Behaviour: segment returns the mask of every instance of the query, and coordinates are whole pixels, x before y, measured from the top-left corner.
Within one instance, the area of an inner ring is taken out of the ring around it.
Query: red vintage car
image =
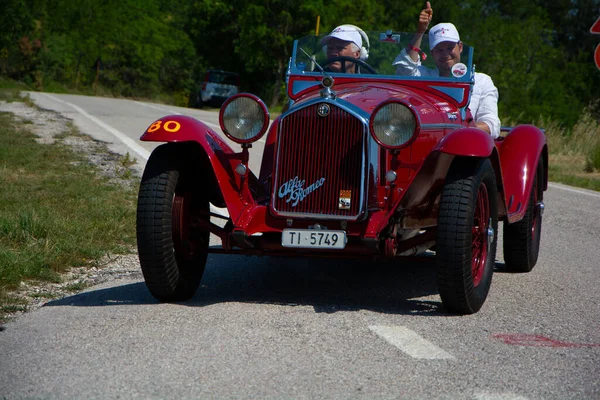
[[[271,123],[266,105],[254,94],[241,93],[228,98],[220,110],[220,122],[224,135],[241,146],[236,152],[220,134],[201,121],[183,115],[169,115],[151,124],[140,140],[165,143],[154,149],[143,174],[139,193],[137,221],[139,259],[146,284],[153,296],[162,301],[184,301],[194,295],[201,281],[208,253],[305,257],[347,257],[404,261],[435,258],[438,290],[445,310],[465,315],[479,311],[488,294],[495,266],[499,220],[503,222],[503,250],[506,270],[528,273],[537,262],[543,210],[543,194],[547,187],[548,151],[544,131],[530,124],[505,129],[497,140],[475,126],[469,106],[474,80],[473,49],[464,43],[459,73],[451,77],[398,76],[392,62],[401,49],[409,44],[412,34],[388,32],[366,32],[370,43],[369,59],[326,59],[319,37],[308,36],[295,41],[287,73],[287,94],[290,100],[283,113]],[[258,140],[265,144],[259,172],[249,170],[250,148]],[[340,61],[360,64],[360,73],[331,72],[327,66]],[[211,234],[220,240],[221,246],[208,246]],[[215,213],[213,209],[226,209],[225,213]]]

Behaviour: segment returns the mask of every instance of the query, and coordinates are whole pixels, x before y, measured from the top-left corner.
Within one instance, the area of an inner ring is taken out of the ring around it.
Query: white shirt
[[[498,117],[498,90],[494,85],[491,77],[485,74],[476,72],[470,102],[468,106],[475,121],[486,123],[490,129],[491,137],[495,139],[500,136],[500,121]],[[413,61],[405,48],[396,58],[393,63],[396,68],[396,73],[401,75],[416,76],[425,76],[438,77],[439,73],[438,69],[430,69],[421,65],[420,56],[418,61]]]

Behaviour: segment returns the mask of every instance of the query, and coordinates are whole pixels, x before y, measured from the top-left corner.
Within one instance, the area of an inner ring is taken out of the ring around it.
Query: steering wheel
[[[327,66],[335,62],[341,61],[341,67],[342,65],[341,72],[346,74],[346,67],[345,62],[348,61],[365,68],[369,73],[373,74],[377,74],[376,70],[364,61],[357,58],[350,57],[346,56],[339,56],[328,59],[323,66]]]

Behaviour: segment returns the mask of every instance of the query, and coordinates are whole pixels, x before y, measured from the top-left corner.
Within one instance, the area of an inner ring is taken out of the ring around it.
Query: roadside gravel
[[[88,136],[80,133],[74,128],[70,120],[54,112],[40,109],[22,102],[6,102],[0,101],[0,112],[10,112],[19,120],[26,124],[38,138],[36,142],[49,145],[61,143],[71,146],[74,150],[85,154],[90,162],[97,167],[99,173],[109,178],[112,183],[124,186],[137,187],[139,183],[139,174],[132,168],[123,163],[123,156],[109,151],[105,143],[95,140]],[[21,282],[20,287],[9,295],[20,298],[26,303],[25,312],[37,309],[50,301],[78,293],[87,287],[122,278],[142,278],[137,254],[132,247],[132,254],[116,255],[108,255],[87,265],[71,269],[62,276],[60,283],[38,282]],[[19,311],[6,315],[9,319],[17,316],[24,311]]]

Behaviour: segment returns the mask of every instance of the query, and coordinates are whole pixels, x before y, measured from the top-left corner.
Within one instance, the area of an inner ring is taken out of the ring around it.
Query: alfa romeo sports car
[[[487,297],[495,265],[499,220],[503,223],[503,249],[506,270],[527,273],[537,263],[544,206],[542,199],[547,186],[548,151],[544,131],[529,124],[504,129],[498,140],[476,127],[468,107],[474,80],[473,49],[464,43],[459,71],[451,77],[417,77],[397,75],[392,62],[413,37],[413,33],[366,32],[370,43],[368,60],[341,58],[327,59],[320,45],[321,37],[307,36],[295,41],[287,73],[287,94],[290,100],[283,113],[271,122],[264,102],[253,94],[241,93],[228,98],[220,110],[220,124],[225,136],[241,146],[234,150],[220,134],[201,121],[183,115],[168,115],[150,125],[140,139],[144,141],[164,142],[153,151],[144,172],[139,192],[137,220],[139,258],[145,281],[152,295],[162,301],[183,301],[193,296],[199,286],[209,253],[306,257],[339,257],[396,260],[400,268],[403,262],[435,259],[437,285],[444,309],[455,314],[477,313]],[[250,171],[250,147],[265,135],[260,171]],[[361,73],[327,72],[333,62],[359,63]],[[220,241],[221,246],[209,246],[210,235]],[[430,56],[423,64],[434,67]],[[227,209],[221,215],[210,210]]]

